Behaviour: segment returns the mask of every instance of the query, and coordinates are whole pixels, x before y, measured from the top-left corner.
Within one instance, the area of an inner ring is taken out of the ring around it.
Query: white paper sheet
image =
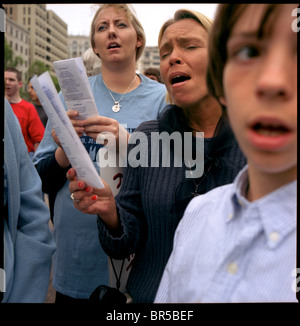
[[[78,179],[86,182],[89,186],[97,188],[103,188],[104,186],[94,165],[91,159],[76,132],[70,120],[60,99],[48,71],[38,77],[34,76],[30,81],[46,113],[51,124],[54,129],[61,144],[71,164],[76,170]]]
[[[82,57],[74,58],[53,62],[53,64],[61,89],[68,110],[75,110],[79,112],[79,116],[77,118],[83,120],[93,116],[97,116],[98,112],[90,85],[83,62]]]

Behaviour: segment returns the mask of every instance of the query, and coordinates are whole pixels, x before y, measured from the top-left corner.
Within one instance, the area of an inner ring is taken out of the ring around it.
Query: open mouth
[[[267,116],[261,117],[256,118],[249,126],[248,133],[247,132],[249,142],[258,150],[269,151],[278,151],[283,149],[286,145],[291,143],[295,137],[295,130],[293,126],[283,119],[274,117]]]
[[[110,45],[109,43],[108,49],[111,49],[120,48],[120,45],[117,43],[111,43]]]
[[[257,123],[253,126],[253,130],[257,133],[264,136],[270,137],[274,137],[282,135],[290,131],[285,126],[273,124],[269,124]]]
[[[173,85],[186,81],[191,79],[191,77],[187,75],[176,75],[172,77],[171,76],[170,81],[171,85]]]

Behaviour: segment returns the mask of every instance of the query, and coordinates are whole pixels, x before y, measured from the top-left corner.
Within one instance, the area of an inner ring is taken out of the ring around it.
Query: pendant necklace
[[[103,82],[110,94],[115,104],[112,107],[112,111],[116,113],[120,111],[121,107],[120,103],[125,94],[127,94],[127,93],[135,81],[137,76],[135,73],[135,76],[133,80],[130,85],[125,92],[118,101],[116,101],[109,89],[105,83],[103,79]]]
[[[195,188],[193,193],[192,191],[191,194],[195,197],[199,195],[198,192],[198,188],[201,182],[201,178],[200,176],[200,181],[198,182],[197,183],[193,177],[192,180],[194,184]],[[190,161],[188,159],[188,166],[191,173],[193,176],[193,171],[191,167]]]

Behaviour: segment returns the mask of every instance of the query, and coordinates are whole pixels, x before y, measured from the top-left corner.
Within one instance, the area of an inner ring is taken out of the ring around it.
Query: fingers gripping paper
[[[78,179],[86,182],[89,186],[97,188],[105,188],[95,167],[92,162],[90,157],[77,134],[70,120],[58,95],[49,73],[50,72],[46,72],[39,76],[40,77],[35,76],[30,80],[35,91],[43,107],[47,114],[49,120],[56,133],[59,140],[71,164],[76,170]]]

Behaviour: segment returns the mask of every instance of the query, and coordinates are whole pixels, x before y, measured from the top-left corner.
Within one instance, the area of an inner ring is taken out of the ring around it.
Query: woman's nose
[[[108,28],[109,37],[110,36],[111,36],[115,37],[116,35],[116,30],[114,24],[110,24]]]
[[[180,64],[179,65],[182,63],[182,59],[179,51],[177,50],[173,50],[169,58],[169,64],[172,66],[176,64]]]

